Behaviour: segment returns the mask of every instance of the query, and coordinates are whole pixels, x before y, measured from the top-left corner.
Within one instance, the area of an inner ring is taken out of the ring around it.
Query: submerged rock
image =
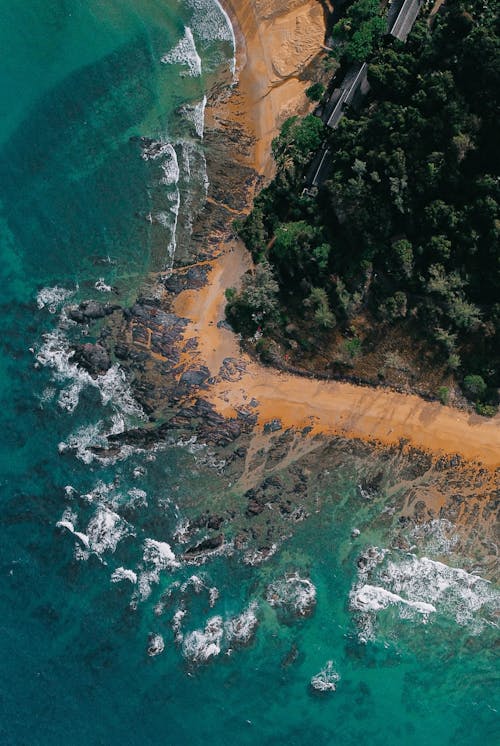
[[[328,661],[325,667],[311,678],[310,684],[312,691],[324,693],[336,691],[338,681],[340,680],[340,675],[335,670],[333,666],[333,661]]]
[[[149,656],[154,656],[158,655],[163,652],[164,648],[164,642],[163,637],[159,634],[150,634],[148,639],[148,643],[147,652]]]

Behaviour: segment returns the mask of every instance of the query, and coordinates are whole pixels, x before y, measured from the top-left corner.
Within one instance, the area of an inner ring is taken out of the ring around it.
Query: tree
[[[350,6],[345,15],[334,27],[333,35],[343,43],[343,54],[349,62],[360,62],[365,60],[372,52],[379,38],[386,31],[386,22],[381,13],[379,0],[355,0],[355,2]]]
[[[396,261],[396,266],[395,268],[398,275],[407,278],[411,278],[413,272],[414,260],[413,248],[411,242],[405,239],[397,240],[393,245],[394,258]]]
[[[228,302],[226,309],[226,316],[233,324],[237,330],[245,334],[253,334],[258,327],[273,319],[276,313],[278,306],[277,294],[279,289],[271,267],[265,259],[256,266],[254,271],[243,276],[241,291],[236,294],[226,295]]]
[[[307,88],[305,92],[308,98],[313,101],[321,101],[325,91],[324,85],[320,82],[316,82]]]
[[[308,163],[312,155],[321,145],[324,134],[324,125],[321,119],[312,115],[308,115],[302,119],[295,116],[288,119],[283,123],[280,134],[272,143],[272,150],[273,156],[279,168],[286,170],[293,170],[298,166],[303,166]]]
[[[320,330],[331,329],[335,327],[336,323],[336,319],[329,306],[328,296],[323,288],[316,287],[312,289],[311,293],[306,301],[306,305],[312,308],[314,312],[314,321],[316,325]]]

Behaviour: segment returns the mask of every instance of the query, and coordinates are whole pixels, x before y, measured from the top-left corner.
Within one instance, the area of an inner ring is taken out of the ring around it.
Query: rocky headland
[[[237,286],[243,273],[251,270],[251,258],[233,233],[232,222],[247,212],[257,189],[272,175],[271,143],[285,117],[311,109],[305,91],[323,50],[326,8],[316,0],[285,2],[227,0],[226,4],[238,38],[237,83],[214,90],[207,106],[205,138],[210,185],[207,203],[195,223],[191,245],[180,248],[174,270],[149,278],[132,308],[99,308],[103,326],[97,343],[77,349],[80,363],[97,375],[113,360],[117,360],[130,378],[134,393],[150,420],[146,426],[109,437],[109,449],[100,447],[97,457],[116,454],[125,443],[148,448],[174,437],[194,437],[207,448],[206,465],[224,476],[229,507],[198,512],[191,525],[202,524],[208,544],[192,549],[201,552],[217,548],[229,533],[238,547],[253,546],[253,560],[265,558],[291,531],[290,523],[303,520],[312,509],[319,509],[323,489],[332,490],[327,474],[359,473],[359,497],[379,506],[374,520],[385,523],[396,546],[409,548],[411,532],[439,520],[448,521],[458,538],[454,549],[474,558],[491,577],[495,569],[500,466],[500,417],[487,419],[404,394],[340,382],[315,380],[265,367],[243,352],[238,339],[224,321],[225,289]],[[79,323],[90,323],[96,314],[87,304],[75,310]]]

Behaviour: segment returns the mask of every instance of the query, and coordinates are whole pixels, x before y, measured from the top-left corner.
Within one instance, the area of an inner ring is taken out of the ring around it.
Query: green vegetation
[[[307,88],[305,92],[309,99],[313,101],[320,101],[324,95],[325,89],[322,83],[317,82],[313,84],[308,88]]]
[[[465,392],[469,395],[474,399],[482,399],[486,393],[487,389],[487,385],[483,379],[480,375],[467,375],[464,379],[464,383],[463,385]]]
[[[277,166],[276,180],[257,197],[254,210],[242,226],[241,234],[257,261],[266,258],[279,286],[279,302],[295,325],[309,330],[313,321],[316,335],[329,334],[334,327],[344,331],[361,311],[380,327],[401,328],[432,349],[436,360],[456,373],[470,399],[493,402],[500,383],[500,193],[497,115],[500,84],[500,48],[494,4],[448,0],[430,32],[425,19],[418,21],[405,46],[385,36],[368,67],[372,92],[359,116],[349,111],[336,130],[327,130],[318,118],[288,119],[272,147]],[[324,139],[331,151],[331,175],[314,198],[303,192],[304,178],[312,156]],[[364,0],[352,4],[341,26],[348,44],[362,27],[358,11],[378,30],[378,3]],[[480,377],[485,387],[470,386],[470,378]],[[286,327],[276,332],[286,339]]]
[[[341,44],[342,55],[349,62],[362,62],[372,53],[377,43],[386,30],[385,11],[381,9],[380,0],[355,0],[348,9],[345,15],[334,27],[333,32],[334,36]]]
[[[240,293],[235,293],[232,288],[225,294],[228,301],[226,308],[226,315],[233,325],[244,333],[251,335],[260,327],[264,327],[275,318],[278,307],[277,294],[279,288],[268,261],[264,260],[256,266],[254,273],[248,273],[244,276]]]
[[[438,396],[439,400],[443,405],[447,405],[449,402],[449,388],[445,386],[441,386],[438,390]]]

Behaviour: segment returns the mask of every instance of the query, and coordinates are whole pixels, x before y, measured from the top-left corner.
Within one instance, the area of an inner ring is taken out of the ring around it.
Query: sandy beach
[[[236,334],[216,324],[224,319],[225,288],[237,286],[242,274],[251,267],[251,259],[240,242],[233,240],[225,243],[218,258],[212,261],[208,284],[200,290],[182,292],[177,299],[175,309],[178,314],[191,319],[184,338],[195,337],[199,342],[192,361],[207,366],[215,378],[225,358],[239,359],[246,371],[238,382],[222,380],[209,387],[205,395],[222,415],[231,416],[253,398],[258,401],[258,422],[261,426],[273,419],[279,419],[284,428],[311,428],[311,434],[340,435],[364,439],[387,445],[397,444],[403,439],[418,448],[438,454],[459,454],[467,460],[478,461],[491,468],[500,467],[500,415],[488,419],[415,396],[340,382],[315,380],[287,374],[262,366],[241,352]],[[225,4],[233,20],[240,46],[237,57],[239,82],[235,93],[226,104],[223,118],[236,118],[254,138],[251,166],[266,178],[272,173],[270,144],[284,118],[291,113],[304,112],[309,107],[304,93],[307,83],[299,79],[299,74],[315,56],[321,53],[325,29],[322,8],[318,2],[269,3],[264,0],[239,3],[235,0],[228,0]],[[303,30],[308,29],[307,44],[303,37]]]

